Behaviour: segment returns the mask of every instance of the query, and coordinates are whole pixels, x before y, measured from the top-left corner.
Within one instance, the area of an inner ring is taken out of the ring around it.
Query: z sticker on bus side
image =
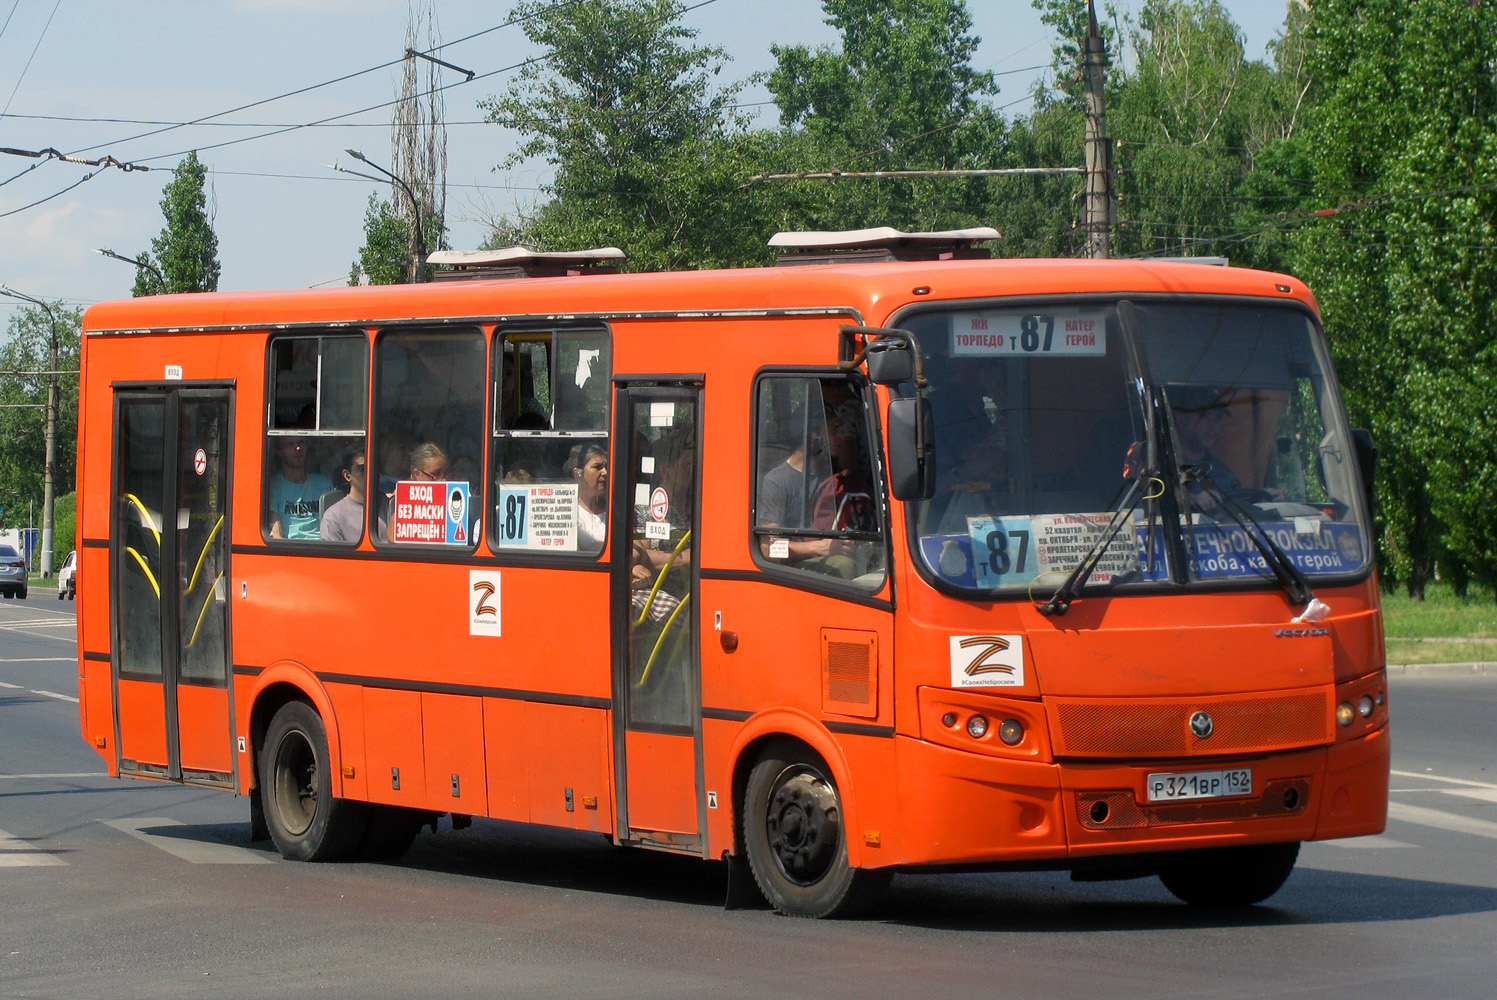
[[[958,688],[991,687],[1016,687],[1024,685],[1023,635],[972,635],[950,637],[951,687]]]

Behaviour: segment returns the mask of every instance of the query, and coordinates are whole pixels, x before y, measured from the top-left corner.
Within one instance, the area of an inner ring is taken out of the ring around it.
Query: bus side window
[[[361,519],[354,518],[352,532],[324,532],[328,512],[354,490],[344,472],[354,454],[362,453],[366,444],[367,340],[361,332],[275,337],[270,342],[265,468],[264,534],[272,540],[303,541],[326,540],[357,544]],[[334,517],[339,522],[346,520],[347,504]]]
[[[578,554],[596,556],[604,549],[609,477],[609,384],[611,368],[609,333],[602,329],[508,330],[498,329],[492,352],[493,411],[490,468],[493,479],[490,543],[495,552]]]
[[[759,564],[832,577],[868,591],[878,590],[884,579],[886,557],[878,482],[870,448],[869,418],[860,384],[841,376],[816,377],[771,375],[760,379],[756,393],[757,451],[755,458],[754,541]]]
[[[381,331],[375,345],[376,403],[369,477],[372,500],[365,509],[376,544],[423,545],[469,552],[476,543],[478,502],[473,497],[482,493],[484,381],[484,336],[478,327],[439,328],[389,327]]]

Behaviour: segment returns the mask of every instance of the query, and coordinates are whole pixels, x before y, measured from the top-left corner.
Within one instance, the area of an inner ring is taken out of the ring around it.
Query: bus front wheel
[[[1166,862],[1159,876],[1165,887],[1180,900],[1193,905],[1211,907],[1236,907],[1252,905],[1263,901],[1280,889],[1293,870],[1300,847],[1298,841],[1289,843],[1219,848],[1182,852]]]
[[[775,746],[766,751],[750,772],[742,812],[745,851],[755,880],[769,902],[785,915],[814,918],[851,915],[872,905],[890,881],[889,872],[852,868],[848,863],[845,827],[838,789],[822,763],[792,746]]]
[[[275,846],[286,859],[300,861],[336,861],[348,857],[358,848],[368,826],[367,807],[362,803],[339,799],[332,796],[326,730],[318,713],[306,702],[291,701],[280,708],[271,720],[261,751],[259,780],[265,821]]]

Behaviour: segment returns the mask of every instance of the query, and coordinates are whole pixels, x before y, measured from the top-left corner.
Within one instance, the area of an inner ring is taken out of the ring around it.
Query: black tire
[[[364,803],[333,798],[325,726],[316,711],[308,703],[294,700],[281,707],[273,717],[260,750],[259,783],[265,821],[277,850],[290,861],[333,861],[345,859],[357,849],[368,827],[368,809]]]
[[[1207,907],[1242,907],[1262,902],[1280,889],[1293,870],[1300,847],[1299,841],[1289,843],[1208,849],[1179,853],[1166,863],[1159,876],[1165,887],[1179,899],[1191,905]]]
[[[406,853],[422,827],[428,821],[430,814],[417,810],[391,806],[371,806],[368,827],[356,854],[360,860],[373,861],[384,861],[397,859]]]
[[[815,918],[856,915],[874,904],[892,879],[888,870],[853,869],[849,864],[840,796],[827,767],[813,755],[791,744],[768,747],[754,767],[747,782],[742,812],[745,851],[756,882],[770,904],[788,916]]]
[[[24,586],[19,590],[18,597],[21,599],[25,599],[28,593],[28,589]]]

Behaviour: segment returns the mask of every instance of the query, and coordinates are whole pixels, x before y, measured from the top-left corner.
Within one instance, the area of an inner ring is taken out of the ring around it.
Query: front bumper
[[[1386,725],[1359,739],[1297,751],[1226,758],[1152,761],[1142,764],[1051,762],[1003,759],[958,750],[909,737],[896,737],[901,796],[900,828],[897,864],[908,866],[1019,864],[1241,844],[1327,839],[1381,833],[1386,823],[1390,747]],[[1227,766],[1253,768],[1254,796],[1152,806],[1143,801],[1145,775],[1161,771],[1200,771]],[[1093,805],[1106,801],[1105,819],[1098,823]]]

